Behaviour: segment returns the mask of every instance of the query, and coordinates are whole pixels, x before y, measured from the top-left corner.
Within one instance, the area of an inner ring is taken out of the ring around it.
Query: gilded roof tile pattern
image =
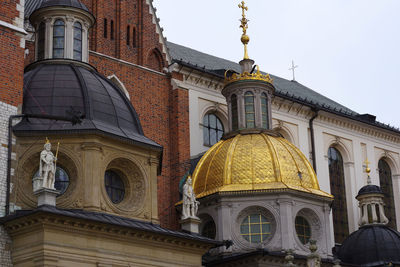
[[[332,197],[331,195],[320,190],[317,178],[315,172],[306,158],[298,148],[283,138],[271,136],[265,133],[260,133],[256,134],[249,134],[243,135],[239,134],[229,139],[220,141],[211,148],[202,158],[199,162],[193,174],[193,184],[195,193],[200,198],[218,192],[285,189],[291,189],[321,196],[328,197]]]

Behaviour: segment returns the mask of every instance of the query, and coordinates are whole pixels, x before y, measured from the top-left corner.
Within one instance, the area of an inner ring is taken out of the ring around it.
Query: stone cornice
[[[387,142],[388,141],[396,144],[400,144],[400,136],[383,129],[377,127],[371,126],[346,118],[326,112],[320,112],[316,121],[323,124],[326,124],[337,127],[354,132],[360,134],[383,140]],[[311,117],[313,113],[309,107],[287,100],[282,99],[276,96],[273,100],[273,111],[279,111],[283,113],[287,113],[288,115],[295,116],[303,115],[305,117]]]
[[[67,232],[78,232],[82,234],[98,236],[103,236],[109,238],[119,239],[123,241],[131,240],[133,242],[145,242],[154,246],[165,246],[165,244],[173,246],[183,250],[187,249],[192,250],[207,250],[216,245],[197,240],[193,240],[182,237],[177,237],[165,234],[147,231],[93,221],[42,212],[37,213],[18,218],[4,223],[5,228],[10,235],[13,236],[19,235],[30,232],[33,230],[38,231],[45,228]]]
[[[10,29],[21,34],[26,35],[27,35],[27,33],[24,29],[7,22],[0,20],[0,26],[2,26],[6,28]]]

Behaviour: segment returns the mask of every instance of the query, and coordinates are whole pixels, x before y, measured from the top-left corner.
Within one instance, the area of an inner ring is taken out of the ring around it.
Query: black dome
[[[44,0],[38,8],[38,9],[48,7],[55,6],[59,6],[72,7],[84,10],[88,12],[89,12],[88,8],[82,3],[78,0]]]
[[[367,225],[354,232],[347,238],[345,240],[339,249],[337,256],[343,263],[359,265],[367,267],[377,266],[381,266],[386,263],[400,264],[400,233],[383,225]]]
[[[357,197],[361,195],[370,194],[383,194],[380,187],[376,185],[367,185],[363,187],[359,190]]]
[[[68,112],[72,110],[80,112],[86,116],[82,123],[73,125],[69,122],[56,121],[52,120],[26,118],[14,127],[15,134],[20,136],[37,134],[42,135],[52,133],[56,134],[91,133],[91,132],[124,139],[131,142],[152,146],[161,149],[158,144],[145,137],[137,114],[130,102],[122,91],[88,64],[80,63],[70,60],[47,60],[29,65],[24,76],[24,94],[22,110],[23,114],[35,114],[59,116],[71,116]]]

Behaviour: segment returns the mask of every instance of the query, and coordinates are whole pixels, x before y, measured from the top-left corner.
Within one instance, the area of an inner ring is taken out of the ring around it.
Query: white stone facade
[[[397,227],[400,231],[400,180],[400,137],[399,133],[324,111],[320,111],[314,122],[314,133],[316,160],[316,171],[320,186],[323,191],[330,192],[329,168],[328,163],[328,150],[331,145],[339,150],[343,157],[349,230],[350,233],[358,229],[358,222],[359,214],[358,203],[355,198],[359,189],[367,183],[367,177],[363,166],[366,159],[370,161],[372,183],[379,186],[379,178],[378,161],[384,158],[391,168]],[[224,85],[222,80],[206,73],[202,73],[183,67],[180,71],[184,77],[183,81],[172,80],[174,85],[189,90],[189,97],[190,139],[191,145],[190,149],[191,157],[196,157],[210,148],[203,145],[203,131],[202,122],[204,115],[212,111],[223,121],[225,132],[228,128],[228,118],[226,101],[221,92]],[[309,126],[309,122],[314,114],[309,107],[287,100],[275,96],[272,102],[272,128],[279,131],[285,138],[294,144],[312,161],[311,139]],[[330,222],[331,235],[333,238],[333,224]],[[332,237],[331,248],[335,245]]]
[[[3,102],[0,102],[0,154],[0,217],[3,217],[5,214],[6,196],[7,186],[7,172],[8,150],[8,122],[9,116],[17,114],[17,107],[7,104]],[[12,266],[11,261],[10,248],[11,240],[7,234],[2,226],[0,226],[0,260],[1,266]]]

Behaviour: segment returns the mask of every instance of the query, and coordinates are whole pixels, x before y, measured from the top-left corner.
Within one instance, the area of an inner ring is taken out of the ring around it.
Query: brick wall
[[[174,204],[179,200],[178,185],[187,169],[190,155],[189,140],[188,101],[187,91],[171,90],[171,78],[167,75],[160,72],[167,64],[167,60],[160,42],[160,37],[156,29],[155,19],[150,12],[150,6],[144,0],[105,1],[81,0],[90,9],[96,18],[96,23],[91,30],[89,63],[96,67],[98,71],[106,77],[115,74],[128,90],[131,101],[139,116],[145,135],[164,147],[162,174],[158,178],[158,203],[161,226],[177,229],[178,225],[178,220]],[[29,55],[34,55],[34,45],[29,42],[27,46],[30,50]],[[107,37],[104,37],[104,19],[107,19]],[[114,31],[114,38],[111,40],[111,21],[113,21]],[[30,57],[25,61],[25,65],[31,63],[34,58]],[[134,41],[133,32],[136,32]],[[128,26],[130,34],[127,34]],[[129,44],[126,42],[129,36]]]
[[[7,165],[8,143],[8,120],[9,116],[17,113],[17,108],[22,102],[23,75],[24,59],[24,44],[22,34],[12,27],[22,27],[23,9],[18,0],[8,0],[2,2],[0,6],[0,20],[13,26],[11,27],[0,26],[0,217],[5,215]],[[12,242],[2,226],[0,226],[0,260],[1,266],[12,266],[10,248]]]

